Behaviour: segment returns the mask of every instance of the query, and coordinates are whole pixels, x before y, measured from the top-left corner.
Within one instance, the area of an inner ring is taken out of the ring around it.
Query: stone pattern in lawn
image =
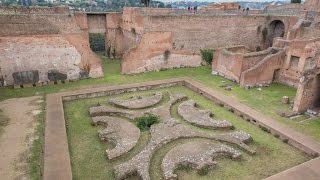
[[[160,117],[161,121],[157,124],[153,124],[149,129],[151,137],[147,145],[143,148],[141,152],[137,154],[129,160],[123,163],[114,166],[114,170],[116,179],[124,179],[133,175],[138,175],[144,180],[149,180],[151,179],[149,171],[150,167],[150,162],[152,157],[156,151],[165,145],[178,139],[185,138],[199,138],[210,139],[211,144],[208,151],[209,152],[213,152],[207,156],[207,158],[215,156],[216,151],[230,152],[235,157],[240,155],[237,150],[220,143],[225,142],[233,144],[251,154],[256,152],[245,143],[249,143],[252,139],[250,135],[241,130],[222,133],[212,133],[196,130],[180,123],[174,118],[172,116],[170,111],[173,105],[188,100],[188,97],[182,94],[169,94],[171,100],[157,107],[150,107],[150,103],[144,103],[144,105],[139,104],[139,110],[129,110],[103,106],[91,107],[89,111],[93,120],[93,124],[102,124],[106,121],[107,129],[110,124],[108,124],[106,115],[109,119],[111,115],[126,121],[122,118],[132,121],[137,117],[142,116],[145,114],[152,114]],[[119,134],[130,134],[129,132],[124,133],[123,130],[118,128],[119,132],[111,138],[111,141],[120,142],[124,142],[121,138],[125,137]],[[103,133],[108,131],[106,129],[99,132],[99,134],[101,139],[108,139],[108,133],[106,138]],[[145,98],[153,102],[157,100],[150,100],[160,98],[156,94]],[[125,151],[121,151],[121,155],[123,155],[131,149],[133,144],[127,146]],[[185,111],[186,114],[192,113],[199,114],[199,110]],[[135,128],[130,127],[124,131],[130,131]],[[225,126],[216,127],[216,129],[221,128],[226,130]],[[198,153],[189,155],[189,158],[202,152],[202,151]],[[227,121],[223,121],[231,127],[232,125]],[[117,100],[113,99],[111,104],[113,105]],[[200,110],[200,112],[204,112],[207,116],[207,111]],[[211,128],[209,123],[208,127],[205,125],[202,127]],[[132,99],[136,102],[136,97]],[[114,131],[116,128],[112,128]]]

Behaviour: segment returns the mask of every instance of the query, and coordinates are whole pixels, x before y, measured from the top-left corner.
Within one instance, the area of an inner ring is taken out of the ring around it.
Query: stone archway
[[[272,47],[273,43],[273,39],[277,37],[284,37],[285,33],[285,24],[280,20],[273,20],[268,26],[268,31],[266,41],[267,39],[266,46],[268,47]]]

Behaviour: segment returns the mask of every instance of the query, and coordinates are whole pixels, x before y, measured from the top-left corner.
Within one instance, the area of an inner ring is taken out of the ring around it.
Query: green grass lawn
[[[114,85],[147,81],[166,79],[185,76],[192,78],[211,88],[212,89],[220,91],[261,112],[274,119],[318,140],[320,140],[320,118],[315,118],[309,121],[295,121],[287,118],[283,118],[276,114],[277,111],[284,111],[289,109],[289,105],[285,105],[281,104],[281,100],[282,96],[289,96],[292,101],[297,91],[293,88],[279,84],[273,84],[269,87],[263,88],[262,92],[255,89],[246,90],[231,82],[221,77],[211,75],[211,66],[206,66],[195,68],[186,68],[155,72],[151,72],[134,75],[120,75],[120,60],[110,60],[101,55],[100,56],[102,60],[105,76],[98,79],[88,79],[66,84],[47,86],[21,89],[1,88],[0,91],[0,101],[8,98],[30,96],[38,94],[44,94],[79,89],[87,87],[92,87],[110,85]],[[232,91],[225,91],[221,86],[226,84],[230,84],[234,87]]]
[[[177,171],[181,179],[186,179],[190,180],[197,179],[261,179],[282,171],[296,165],[311,159],[300,151],[285,143],[250,123],[221,107],[216,105],[209,100],[184,87],[173,87],[161,90],[166,96],[163,101],[168,101],[167,92],[176,93],[183,93],[200,104],[200,108],[212,111],[217,119],[225,119],[231,122],[235,126],[236,130],[242,130],[251,134],[254,141],[249,145],[257,151],[257,155],[250,155],[241,150],[243,155],[241,160],[235,161],[224,158],[217,158],[218,166],[210,171],[207,176],[200,176],[195,171],[184,168]],[[73,176],[74,179],[114,179],[112,167],[117,164],[127,161],[142,150],[147,143],[150,137],[149,132],[143,132],[141,138],[136,147],[125,156],[116,159],[111,161],[106,159],[105,150],[113,145],[101,141],[98,137],[98,130],[103,127],[93,127],[88,112],[89,107],[99,104],[108,105],[107,100],[112,97],[102,97],[98,98],[77,100],[64,103],[66,123],[67,123],[67,131],[71,157]],[[151,175],[152,179],[161,179],[161,168],[160,170],[161,161],[168,151],[177,145],[198,139],[182,139],[170,143],[157,151],[151,161]],[[171,110],[173,117],[183,124],[191,128],[212,133],[221,133],[221,131],[206,130],[192,125],[180,118],[177,114],[177,104]],[[148,94],[159,90],[151,90],[153,91],[130,93],[116,96],[120,97],[127,97],[133,94]]]

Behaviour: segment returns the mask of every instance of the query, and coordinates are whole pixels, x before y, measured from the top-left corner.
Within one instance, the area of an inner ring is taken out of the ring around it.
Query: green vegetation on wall
[[[209,64],[213,63],[212,62],[213,57],[215,50],[213,49],[202,49],[200,50],[202,55],[203,60],[204,60]]]
[[[93,51],[98,52],[106,51],[105,50],[105,34],[101,33],[90,33],[89,36],[90,47]]]

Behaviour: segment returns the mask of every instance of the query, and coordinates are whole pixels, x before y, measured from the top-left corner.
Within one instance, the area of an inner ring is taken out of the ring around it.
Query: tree
[[[296,3],[300,4],[301,2],[301,0],[291,0],[291,3]]]
[[[146,6],[144,7],[149,7],[150,5],[150,1],[152,0],[141,0],[141,4],[142,3]]]

